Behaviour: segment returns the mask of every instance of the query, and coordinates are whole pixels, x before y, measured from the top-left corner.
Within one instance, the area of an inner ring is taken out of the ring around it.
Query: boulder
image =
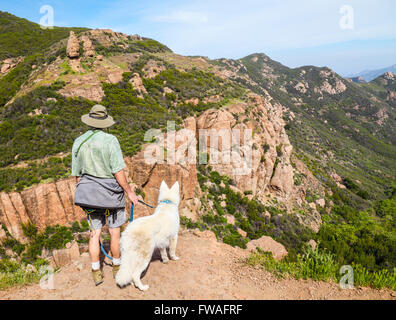
[[[264,251],[271,252],[275,260],[280,260],[285,256],[288,254],[288,253],[285,247],[281,244],[270,237],[268,236],[264,236],[260,238],[259,239],[248,242],[247,246],[247,250],[252,251],[256,251],[257,246],[258,247],[260,248]]]
[[[0,69],[0,73],[4,74],[8,73],[12,69],[19,63],[23,60],[23,57],[18,57],[16,58],[9,58],[2,61],[0,61],[1,68]]]
[[[271,186],[272,186],[280,190],[281,190],[287,194],[290,194],[293,190],[294,183],[293,176],[293,167],[289,164],[279,164],[276,168],[272,179],[271,180]]]
[[[197,221],[199,217],[197,211],[195,210],[190,210],[189,208],[185,207],[180,210],[180,216],[188,218],[195,222]]]
[[[164,95],[168,93],[174,93],[174,91],[168,87],[164,87],[163,89]]]
[[[227,218],[227,223],[230,224],[234,225],[236,220],[235,221],[235,217],[233,215],[227,214],[225,216],[226,220]]]
[[[315,203],[319,206],[323,208],[325,205],[325,200],[322,198],[315,201]]]
[[[317,244],[315,240],[312,239],[308,241],[309,247],[310,245],[312,249],[315,250],[316,250]]]
[[[246,237],[247,236],[247,232],[239,228],[237,228],[237,232],[243,237]]]
[[[101,82],[96,74],[88,74],[84,75],[79,75],[78,77],[72,78],[68,83],[67,81],[66,86],[59,90],[58,92],[67,97],[83,97],[95,101],[101,101],[104,96],[104,91],[103,91]],[[74,60],[69,60],[69,63],[79,63],[78,59]]]
[[[71,242],[73,243],[67,244],[65,249],[54,250],[52,253],[56,266],[58,267],[69,264],[69,263],[79,259],[80,255],[79,249],[78,245],[76,241]]]
[[[203,238],[211,239],[212,240],[217,241],[216,235],[211,231],[209,230],[200,231],[199,229],[194,229],[193,234],[198,237]]]
[[[11,64],[6,63],[2,63],[4,64],[1,66],[1,68],[0,72],[4,74],[8,72],[11,68]]]
[[[334,172],[330,174],[330,177],[336,182],[340,183],[342,182],[342,178],[336,173]]]

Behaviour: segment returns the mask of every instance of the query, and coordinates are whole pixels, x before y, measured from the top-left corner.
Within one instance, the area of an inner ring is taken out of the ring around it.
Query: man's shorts
[[[103,213],[93,212],[86,218],[88,218],[88,222],[91,229],[96,230],[100,229],[104,226],[106,222],[106,217],[107,219],[109,229],[110,228],[117,228],[124,224],[126,221],[126,214],[125,209],[121,209],[111,210],[109,215],[107,216]]]

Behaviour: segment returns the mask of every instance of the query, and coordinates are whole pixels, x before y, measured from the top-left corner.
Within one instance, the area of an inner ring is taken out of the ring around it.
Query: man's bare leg
[[[120,257],[120,227],[116,228],[109,228],[110,238],[111,236],[110,243],[110,247],[113,258],[112,263],[113,261],[113,275],[114,279],[119,270],[121,262]]]
[[[102,273],[100,269],[100,251],[99,240],[101,232],[101,228],[97,230],[91,230],[89,244],[89,252],[91,260],[92,267],[92,271],[93,279],[95,283],[95,285],[100,285],[103,281],[103,277]]]
[[[110,247],[113,258],[119,259],[120,257],[120,227],[116,228],[109,228],[110,238],[111,236],[110,243]]]
[[[101,232],[101,229],[97,229],[99,230],[91,230],[89,242],[89,252],[92,264],[93,263],[99,262],[100,251],[99,240]]]

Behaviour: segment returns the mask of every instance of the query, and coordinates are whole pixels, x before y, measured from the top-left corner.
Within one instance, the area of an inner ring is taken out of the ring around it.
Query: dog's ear
[[[160,192],[162,192],[166,190],[169,190],[169,188],[165,181],[163,180],[161,183],[160,188]]]
[[[173,186],[172,186],[170,190],[174,192],[179,192],[179,185],[178,181],[176,181]]]

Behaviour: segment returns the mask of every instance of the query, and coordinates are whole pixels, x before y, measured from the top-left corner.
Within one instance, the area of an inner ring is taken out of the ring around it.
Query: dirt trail
[[[4,291],[0,291],[0,299],[390,299],[395,300],[395,292],[388,290],[376,290],[368,288],[358,288],[351,290],[341,290],[337,284],[333,283],[316,282],[308,280],[278,280],[269,273],[259,268],[254,268],[242,265],[241,258],[247,257],[247,251],[239,248],[235,248],[216,241],[213,234],[209,232],[199,233],[188,230],[181,230],[177,252],[180,260],[163,264],[155,255],[141,282],[151,285],[148,291],[142,292],[132,286],[121,289],[117,287],[113,279],[111,266],[104,265],[104,282],[96,288],[91,278],[89,258],[87,254],[83,254],[78,261],[62,268],[54,277],[54,290],[43,289],[37,284],[21,288],[14,288]]]

